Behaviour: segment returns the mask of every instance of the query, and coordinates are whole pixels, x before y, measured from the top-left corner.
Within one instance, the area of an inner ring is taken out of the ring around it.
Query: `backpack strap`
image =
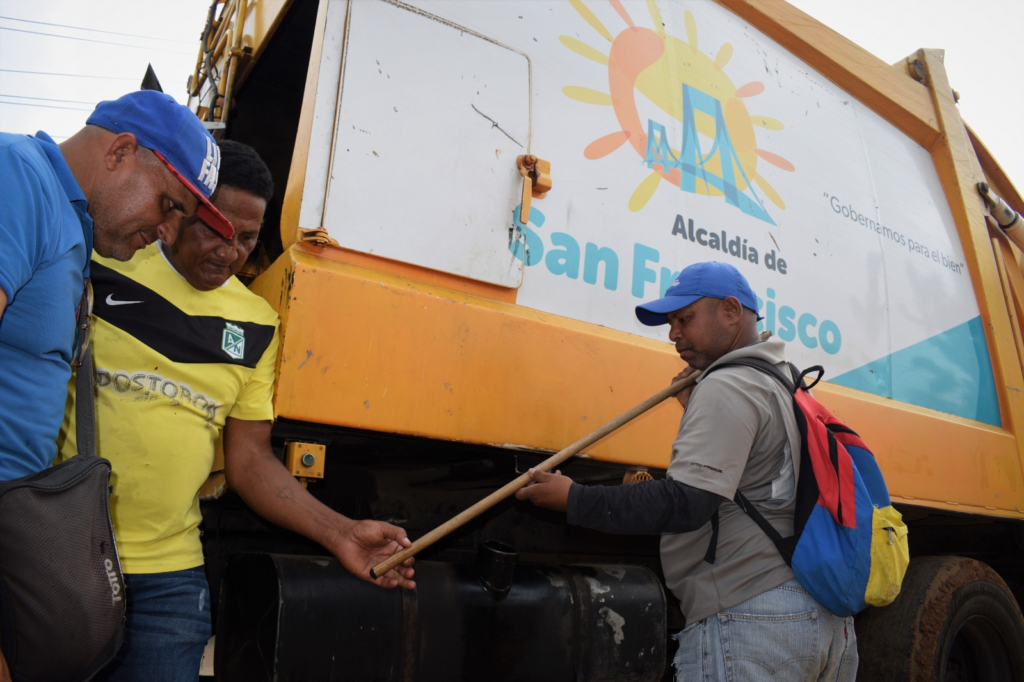
[[[705,562],[713,565],[716,560],[716,555],[720,521],[719,510],[717,507],[710,520],[712,531],[711,537],[704,559]]]
[[[818,371],[819,375],[812,386],[820,380],[820,375],[825,370],[820,366],[815,366],[801,372],[791,363],[787,363],[790,371],[788,376],[774,364],[760,358],[750,357],[741,357],[715,366],[705,372],[714,371],[725,367],[736,366],[751,367],[771,376],[777,380],[790,394],[794,394],[798,388],[809,389],[803,380],[807,374]]]
[[[776,546],[787,565],[791,565],[795,544],[793,538],[785,539],[738,489],[733,499],[734,503],[752,519],[772,541]],[[719,510],[717,508],[710,520],[712,528],[712,535],[704,559],[708,564],[714,564],[716,559],[720,522]]]
[[[814,366],[801,372],[792,363],[788,363],[791,376],[787,377],[776,365],[760,358],[742,357],[717,365],[705,371],[705,374],[724,367],[735,366],[744,366],[756,369],[775,378],[787,391],[790,395],[794,395],[800,388],[806,390],[817,384],[824,372],[823,366]],[[788,565],[791,564],[795,543],[792,538],[786,540],[738,489],[733,500],[771,539]],[[716,559],[720,520],[719,511],[717,508],[711,518],[712,534],[704,559],[707,563],[714,564]],[[817,370],[818,376],[809,387],[804,381],[804,377]]]
[[[793,543],[787,543],[786,539],[782,537],[776,528],[771,524],[739,490],[733,500],[763,531],[773,542],[782,556],[787,565],[791,565],[793,554]]]

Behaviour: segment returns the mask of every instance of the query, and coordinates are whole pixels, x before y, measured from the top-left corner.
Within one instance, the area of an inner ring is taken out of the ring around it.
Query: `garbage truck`
[[[815,396],[870,444],[910,532],[911,564],[896,602],[857,616],[861,680],[1024,680],[1024,340],[1024,262],[1019,235],[1021,196],[991,152],[960,117],[941,49],[921,49],[890,65],[781,0],[490,0],[216,0],[210,8],[188,94],[190,106],[216,136],[253,145],[270,166],[278,190],[244,277],[281,317],[273,444],[282,461],[313,495],[344,515],[394,522],[415,539],[663,387],[685,366],[661,329],[640,325],[634,306],[661,295],[685,265],[714,260],[737,266],[754,287],[764,330],[783,340],[794,364],[826,368]],[[662,581],[656,536],[612,536],[565,525],[564,516],[507,499],[418,555],[416,591],[384,590],[346,573],[322,548],[258,519],[213,471],[204,491],[204,551],[216,602],[214,668],[222,680],[655,680],[671,678],[672,636],[686,620]],[[594,444],[561,468],[575,481],[592,485],[628,485],[665,476],[681,409],[669,400]]]

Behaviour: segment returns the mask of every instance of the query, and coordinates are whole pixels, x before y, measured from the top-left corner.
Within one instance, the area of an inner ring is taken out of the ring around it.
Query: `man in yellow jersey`
[[[235,237],[226,240],[197,219],[183,224],[174,245],[153,244],[127,264],[93,255],[92,270],[95,293],[94,345],[98,453],[113,465],[111,510],[126,582],[127,626],[125,643],[115,660],[96,680],[196,681],[202,652],[210,634],[210,602],[199,535],[199,489],[211,470],[216,442],[223,432],[227,484],[265,519],[319,542],[356,575],[367,578],[370,568],[410,543],[400,528],[377,521],[353,521],[329,509],[310,495],[274,456],[270,444],[278,317],[268,304],[234,278],[257,243],[266,205],[274,192],[269,170],[251,147],[228,141],[221,143],[221,170],[213,203],[235,225]],[[385,587],[413,588],[411,562],[375,581]],[[59,445],[63,456],[74,455],[74,407],[69,404]]]

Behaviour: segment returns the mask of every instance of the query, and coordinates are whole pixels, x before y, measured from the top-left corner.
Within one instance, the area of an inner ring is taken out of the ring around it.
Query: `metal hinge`
[[[319,246],[339,246],[337,241],[329,236],[328,232],[322,228],[309,229],[297,228],[296,242],[309,243]]]

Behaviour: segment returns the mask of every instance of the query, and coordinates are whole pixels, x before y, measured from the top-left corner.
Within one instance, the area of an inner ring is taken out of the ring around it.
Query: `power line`
[[[125,80],[141,82],[141,78],[137,77],[123,77],[101,76],[85,74],[76,74],[19,70],[8,69],[0,68],[0,72],[20,73],[25,74],[40,75],[59,76],[85,78],[100,79]]]
[[[61,38],[86,42],[119,46],[155,51],[168,52],[179,54],[188,55],[193,54],[189,52],[144,46],[108,41],[96,40],[85,38],[33,31],[8,27],[0,26],[0,30],[36,35]]]
[[[161,38],[136,34],[115,32],[61,24],[23,19],[4,16],[0,16],[1,19],[19,22],[43,25],[106,34],[147,39],[191,45],[196,45],[198,41],[186,41]]]
[[[13,95],[0,93],[0,97],[14,98],[19,99],[28,99],[52,102],[71,103],[77,103],[91,105],[95,105],[97,102],[74,100],[54,99],[38,97],[28,96]]]
[[[90,112],[94,110],[88,108],[68,107],[56,106],[40,104],[36,104],[15,102],[0,101],[0,105],[8,105],[56,109],[82,111]]]

